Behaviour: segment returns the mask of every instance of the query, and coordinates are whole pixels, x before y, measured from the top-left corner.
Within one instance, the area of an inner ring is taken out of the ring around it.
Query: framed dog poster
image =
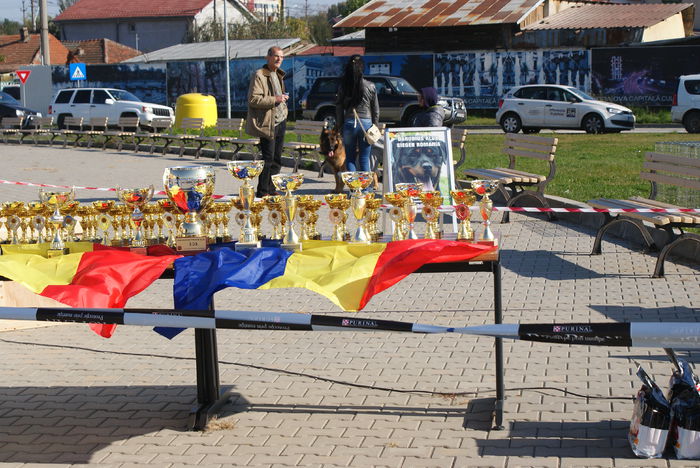
[[[424,191],[438,190],[442,195],[444,205],[453,205],[450,192],[455,186],[450,129],[445,127],[416,127],[414,128],[391,128],[386,130],[385,139],[384,166],[384,192],[392,192],[397,183],[410,182],[422,182]]]

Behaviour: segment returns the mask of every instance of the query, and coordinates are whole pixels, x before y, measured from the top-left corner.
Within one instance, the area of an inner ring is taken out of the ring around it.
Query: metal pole
[[[230,73],[229,54],[228,35],[227,12],[227,6],[228,0],[224,0],[223,18],[224,28],[225,63],[226,85],[227,118],[231,118],[231,110],[230,87]]]
[[[47,0],[40,0],[41,30],[41,47],[42,51],[43,65],[49,66],[51,64],[50,59],[49,47],[48,30],[48,19],[47,4]]]

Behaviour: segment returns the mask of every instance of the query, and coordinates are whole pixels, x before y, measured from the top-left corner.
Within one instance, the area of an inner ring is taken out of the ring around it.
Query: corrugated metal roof
[[[672,16],[693,5],[689,3],[676,3],[674,4],[634,4],[584,5],[570,7],[533,24],[523,27],[524,31],[543,30],[568,29],[618,28],[633,27],[650,27]]]
[[[213,60],[222,60],[225,56],[224,41],[212,41],[199,43],[179,44],[144,54],[125,61],[129,63],[159,62],[164,61]],[[238,58],[247,58],[264,57],[270,47],[277,46],[285,50],[301,42],[300,38],[292,38],[288,39],[269,39],[247,40],[229,40],[229,55],[231,59]]]
[[[373,0],[336,24],[334,27],[352,27],[361,28],[384,27],[432,27],[463,26],[508,23],[517,23],[533,9],[545,0]]]
[[[79,0],[53,19],[54,22],[87,20],[121,19],[155,17],[194,17],[213,0],[121,0],[114,2],[106,0]],[[253,17],[239,0],[230,0],[229,4],[248,16]]]

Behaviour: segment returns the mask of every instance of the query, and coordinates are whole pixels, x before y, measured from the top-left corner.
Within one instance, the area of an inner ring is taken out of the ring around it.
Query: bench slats
[[[587,202],[591,207],[602,209],[628,209],[649,208],[651,207],[645,205],[632,203],[625,200],[607,199],[594,199]],[[658,226],[662,226],[674,222],[681,222],[680,218],[673,217],[666,213],[624,213],[625,216],[648,221]]]
[[[545,137],[538,135],[515,134],[511,133],[506,133],[506,141],[511,142],[516,146],[524,142],[533,143],[539,145],[556,146],[558,143],[558,138],[554,137]]]
[[[700,168],[700,159],[689,158],[672,154],[652,152],[646,152],[646,159],[649,161],[670,163],[670,164],[688,167],[696,167]]]
[[[519,156],[533,158],[549,161],[552,161],[554,158],[554,154],[550,153],[542,153],[531,151],[527,151],[516,148],[510,147],[505,147],[502,151],[506,154],[514,156]]]
[[[700,180],[694,179],[687,179],[680,177],[675,177],[663,174],[646,172],[642,172],[639,178],[653,182],[678,186],[696,190],[700,190]]]

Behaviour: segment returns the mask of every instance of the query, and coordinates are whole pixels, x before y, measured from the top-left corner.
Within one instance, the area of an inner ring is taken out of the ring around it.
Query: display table
[[[198,406],[191,412],[189,427],[194,430],[201,430],[205,428],[209,419],[228,401],[230,389],[221,386],[219,375],[216,330],[195,329],[195,339],[197,370]],[[502,323],[501,271],[500,262],[500,251],[497,249],[480,255],[464,262],[434,263],[423,264],[415,273],[451,273],[474,272],[490,272],[493,276],[494,306],[494,324]],[[504,381],[503,347],[501,338],[495,338],[495,370],[496,398],[493,415],[494,419],[494,429],[503,430],[503,418],[505,394]],[[211,301],[211,310],[215,309]]]
[[[374,295],[393,286],[407,275],[418,273],[492,272],[494,288],[494,323],[501,324],[501,285],[499,251],[495,248],[447,240],[413,240],[362,245],[312,240],[304,244],[304,251],[292,253],[278,248],[266,248],[241,252],[225,247],[193,256],[144,256],[122,251],[86,246],[83,253],[48,259],[33,253],[10,253],[0,256],[0,276],[23,284],[31,291],[9,294],[16,286],[6,287],[0,306],[39,307],[56,306],[55,301],[89,313],[83,320],[64,313],[49,320],[89,322],[93,331],[110,338],[117,324],[126,324],[118,311],[113,313],[108,310],[123,308],[129,298],[143,290],[157,278],[174,278],[175,309],[168,314],[200,317],[212,322],[211,328],[204,328],[201,322],[194,321],[182,326],[195,328],[197,403],[190,416],[189,428],[203,430],[212,416],[229,400],[229,390],[222,388],[219,376],[216,330],[213,295],[216,291],[229,287],[256,289],[303,287],[324,295],[345,311],[360,311]],[[495,428],[502,428],[504,395],[502,341],[495,337],[496,381]],[[184,329],[156,325],[155,331],[171,338]],[[399,331],[391,328],[373,328],[373,331]],[[320,316],[324,322],[333,318]],[[292,327],[285,330],[310,329]],[[237,325],[225,328],[245,328]],[[268,311],[259,315],[276,314]]]

